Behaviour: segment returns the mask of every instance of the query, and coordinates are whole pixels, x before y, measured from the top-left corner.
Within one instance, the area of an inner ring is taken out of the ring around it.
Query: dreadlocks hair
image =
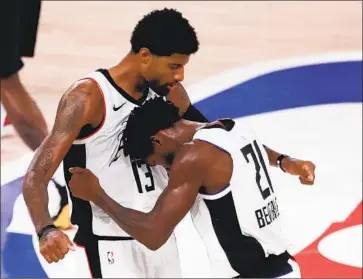
[[[162,10],[154,10],[142,18],[137,24],[133,31],[131,38],[131,44],[133,53],[138,53],[142,47],[148,48],[152,54],[159,56],[169,56],[175,53],[187,55],[190,55],[198,51],[199,47],[199,42],[194,28],[190,25],[188,20],[183,17],[181,13],[174,9],[169,9],[165,8]]]
[[[161,97],[160,97],[146,101],[142,106],[134,108],[129,117],[122,137],[124,153],[130,156],[131,160],[144,160],[153,153],[153,144],[150,138],[161,130],[169,128],[180,119],[179,110],[173,103],[166,101]]]

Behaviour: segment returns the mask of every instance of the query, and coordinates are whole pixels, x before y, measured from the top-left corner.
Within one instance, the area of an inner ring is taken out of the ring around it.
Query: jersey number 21
[[[241,151],[247,163],[251,163],[251,159],[255,166],[256,174],[256,183],[258,187],[263,198],[264,199],[268,198],[274,191],[272,185],[266,166],[260,149],[256,141],[253,141],[253,146],[249,144],[242,148]],[[261,180],[261,166],[264,172],[268,185],[262,185]]]

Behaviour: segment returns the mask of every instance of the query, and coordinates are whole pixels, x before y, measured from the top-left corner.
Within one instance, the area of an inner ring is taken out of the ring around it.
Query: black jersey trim
[[[216,200],[211,200],[203,199],[209,211],[213,228],[219,242],[231,266],[241,277],[254,278],[275,278],[292,271],[291,265],[286,261],[291,257],[286,251],[280,255],[271,255],[265,258],[265,253],[260,243],[253,237],[247,236],[243,234],[239,222],[232,192],[229,192],[228,194]]]
[[[139,106],[143,104],[147,98],[148,96],[149,88],[147,88],[147,90],[140,99],[137,100],[131,97],[126,91],[116,84],[116,83],[112,78],[108,70],[106,69],[101,69],[103,68],[97,70],[97,71],[104,75],[104,76],[115,89],[126,99],[132,103]]]

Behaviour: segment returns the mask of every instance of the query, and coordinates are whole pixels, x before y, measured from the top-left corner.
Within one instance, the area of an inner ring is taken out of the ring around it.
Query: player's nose
[[[184,80],[184,67],[181,67],[178,71],[174,76],[174,78],[176,82],[180,82]]]

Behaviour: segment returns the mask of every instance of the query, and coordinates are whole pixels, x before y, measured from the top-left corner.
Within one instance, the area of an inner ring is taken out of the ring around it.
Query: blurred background
[[[362,1],[171,1],[42,1],[34,58],[23,58],[25,65],[19,74],[23,83],[43,113],[49,128],[52,127],[58,102],[65,91],[75,80],[98,68],[111,66],[119,62],[130,49],[130,35],[136,23],[151,10],[165,7],[179,9],[196,29],[200,42],[200,50],[192,57],[186,68],[184,85],[196,106],[212,120],[218,117],[232,117],[251,126],[266,144],[282,152],[313,161],[317,164],[317,182],[313,189],[305,189],[293,179],[278,172],[273,174],[281,183],[282,206],[286,213],[286,234],[292,243],[291,251],[300,262],[303,277],[320,278],[347,277],[362,278],[362,63]],[[20,187],[22,178],[33,154],[14,130],[2,106],[1,164],[2,264],[2,277],[72,277],[70,266],[77,264],[69,260],[50,266],[40,260],[32,227],[22,199]],[[184,277],[206,277],[209,272],[203,249],[199,244],[187,218],[178,228]],[[50,201],[56,207],[60,202],[54,189]]]

